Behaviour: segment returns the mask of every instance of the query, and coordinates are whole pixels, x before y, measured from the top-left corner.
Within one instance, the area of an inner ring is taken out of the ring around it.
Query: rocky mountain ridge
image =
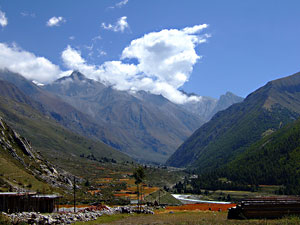
[[[71,75],[59,79],[50,84],[42,88],[56,95],[75,108],[79,111],[88,115],[99,123],[103,127],[110,131],[115,135],[102,137],[101,140],[106,143],[138,160],[146,162],[164,162],[183,141],[196,129],[206,121],[218,104],[219,101],[213,101],[211,98],[207,104],[204,100],[196,104],[184,105],[175,104],[160,95],[156,95],[143,91],[132,93],[125,91],[118,91],[101,83],[86,77],[78,71],[74,71]],[[214,105],[209,111],[208,116],[203,116],[204,114],[200,111],[209,104]],[[225,104],[229,105],[236,102],[235,99],[231,102]]]
[[[215,99],[210,97],[195,95],[197,94],[188,94],[184,92],[186,94],[190,96],[195,96],[201,99],[199,100],[201,101],[194,101],[188,102],[182,105],[186,110],[196,114],[206,122],[210,120],[216,113],[223,110],[236,103],[242,102],[243,98],[236,95],[230,92],[226,92],[223,96],[222,94],[219,99]]]
[[[70,76],[61,78],[51,84],[45,86],[42,88],[56,95],[63,100],[79,111],[87,115],[103,127],[104,131],[108,130],[114,135],[102,137],[102,141],[125,153],[138,160],[163,163],[164,161],[192,132],[204,122],[196,115],[171,102],[162,96],[152,94],[142,91],[134,93],[129,93],[126,91],[118,91],[111,87],[107,87],[101,83],[87,78],[79,72],[75,71]]]
[[[13,84],[15,88],[9,87],[7,91],[0,91],[0,95],[28,105],[41,113],[47,117],[53,119],[67,129],[97,141],[100,141],[128,155],[141,162],[163,163],[186,138],[195,130],[206,121],[199,115],[183,106],[175,104],[160,95],[154,95],[147,92],[141,91],[134,93],[130,93],[123,91],[118,91],[111,87],[108,87],[99,82],[87,78],[82,74],[75,71],[69,76],[63,77],[59,79],[51,84],[43,86],[38,86],[18,74],[12,73],[9,71],[0,71],[0,80]],[[216,107],[217,102],[213,103]]]

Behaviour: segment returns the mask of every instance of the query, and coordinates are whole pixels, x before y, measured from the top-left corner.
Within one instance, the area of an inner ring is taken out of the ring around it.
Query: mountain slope
[[[35,104],[34,101],[24,94],[15,86],[7,82],[0,82],[0,86],[1,90],[6,90],[6,97],[0,96],[0,115],[5,119],[7,123],[25,137],[30,140],[34,148],[42,153],[50,160],[68,170],[73,170],[73,168],[67,167],[66,161],[74,161],[73,165],[82,160],[89,161],[88,159],[83,159],[79,156],[85,155],[87,157],[91,156],[93,159],[97,159],[99,161],[104,158],[109,159],[113,159],[119,162],[128,161],[132,161],[129,157],[99,141],[89,139],[83,136],[78,135],[63,127],[54,120],[48,116],[46,116],[35,109],[30,106],[32,105],[25,104],[23,100],[24,99]],[[8,93],[12,93],[9,96]]]
[[[6,81],[16,86],[26,97],[31,99],[29,105],[43,114],[52,118],[61,124],[65,127],[79,134],[87,136],[96,139],[103,136],[114,136],[107,130],[106,130],[94,121],[90,119],[87,115],[79,111],[56,96],[43,90],[37,86],[20,75],[6,70],[0,70],[0,80]],[[34,104],[30,103],[34,102]]]
[[[300,120],[298,119],[297,121],[284,127],[271,135],[267,136],[260,141],[252,145],[249,149],[227,165],[222,169],[224,176],[233,181],[246,184],[264,184],[285,185],[286,187],[285,194],[299,194],[300,190],[299,186],[300,182]]]
[[[206,171],[220,167],[231,161],[237,156],[245,151],[250,145],[259,140],[266,134],[279,129],[283,125],[293,121],[300,115],[300,98],[298,98],[300,93],[300,73],[281,79],[270,82],[261,88],[251,94],[241,103],[235,104],[227,109],[216,114],[210,121],[199,128],[191,137],[187,139],[171,157],[167,162],[168,165],[177,166],[191,166],[202,171]]]
[[[163,163],[173,152],[194,130],[204,123],[198,116],[169,101],[162,96],[154,95],[143,91],[132,94],[125,91],[119,91],[93,80],[87,78],[82,74],[78,72],[73,72],[70,76],[59,79],[51,84],[44,87],[45,90],[57,95],[66,102],[71,105],[79,111],[88,115],[106,130],[108,130],[114,135],[100,137],[101,140],[108,144],[137,159],[144,161]]]
[[[41,191],[51,193],[57,188],[62,188],[66,190],[72,189],[72,184],[70,180],[71,175],[60,169],[56,168],[38,154],[31,146],[28,140],[22,137],[7,125],[0,116],[0,174],[1,172],[0,181],[0,189],[4,191],[10,190],[19,191],[30,190]]]
[[[66,128],[78,134],[95,140],[99,140],[135,158],[144,162],[152,162],[163,163],[193,131],[200,127],[204,122],[201,118],[199,112],[196,114],[187,110],[187,108],[173,103],[169,101],[161,95],[155,95],[142,91],[131,93],[116,90],[101,83],[87,78],[82,74],[78,72],[74,72],[69,76],[61,78],[49,85],[42,87],[37,86],[20,75],[6,71],[0,71],[0,79],[14,84],[23,94],[24,99],[18,99],[19,94],[11,93],[4,91],[0,92],[2,96],[12,95],[18,101],[28,105],[45,116],[53,119]],[[210,100],[206,102],[204,101],[194,109],[199,110],[206,111],[205,106],[209,108],[208,112],[214,109],[209,106]],[[217,105],[217,100],[213,105]]]

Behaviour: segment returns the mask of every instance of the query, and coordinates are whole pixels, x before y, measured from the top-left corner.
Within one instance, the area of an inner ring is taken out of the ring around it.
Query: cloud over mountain
[[[182,29],[165,29],[158,32],[153,32],[146,34],[142,37],[134,40],[123,50],[119,60],[111,61],[107,61],[100,65],[91,64],[81,56],[81,52],[70,46],[66,47],[61,54],[62,60],[68,71],[62,71],[59,67],[44,57],[40,57],[19,48],[15,45],[8,45],[4,43],[0,43],[0,69],[6,68],[10,70],[21,74],[28,79],[37,81],[44,84],[49,83],[65,75],[69,75],[72,70],[78,70],[90,78],[111,86],[118,90],[124,90],[134,92],[141,90],[148,91],[154,94],[160,94],[167,98],[171,101],[177,103],[184,103],[192,100],[197,101],[199,97],[193,96],[189,97],[177,89],[188,81],[194,65],[201,57],[195,51],[196,46],[207,41],[209,35],[200,33],[209,25],[204,24]]]
[[[101,65],[90,65],[83,59],[80,52],[69,46],[62,52],[62,58],[66,66],[72,70],[79,70],[90,78],[100,81],[109,85],[113,85],[116,89],[121,90],[137,91],[142,90],[148,91],[154,94],[161,94],[170,100],[177,103],[183,103],[192,100],[197,100],[196,96],[188,97],[177,89],[187,82],[195,64],[201,57],[196,53],[195,48],[198,44],[205,42],[208,35],[199,35],[200,32],[208,26],[204,24],[192,27],[188,27],[181,30],[174,29],[168,30],[163,30],[159,32],[154,32],[147,34],[140,38],[132,41],[129,46],[124,49],[120,61],[110,61],[106,62]],[[135,59],[139,62],[135,64],[128,62]]]
[[[52,63],[47,59],[43,57],[39,57],[29,52],[23,50],[14,45],[9,46],[9,45],[0,42],[0,69],[8,69],[13,72],[22,74],[25,77],[30,80],[36,80],[42,83],[48,83],[60,77],[62,73],[58,66]]]

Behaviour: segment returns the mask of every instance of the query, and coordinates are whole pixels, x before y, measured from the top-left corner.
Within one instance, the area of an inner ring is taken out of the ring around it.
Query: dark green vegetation
[[[300,137],[300,120],[298,120],[293,123],[281,129],[275,133],[264,138],[264,139],[253,145],[243,154],[227,165],[223,171],[224,176],[228,177],[230,180],[246,184],[270,184],[274,185],[282,184],[286,187],[280,190],[279,193],[284,194],[300,194]]]
[[[216,189],[230,190],[258,191],[258,185],[283,185],[280,189],[275,191],[278,194],[300,194],[300,173],[299,169],[300,161],[300,121],[296,119],[299,117],[300,109],[300,73],[291,76],[270,82],[269,83],[248,96],[244,102],[231,106],[230,108],[215,115],[212,120],[204,125],[191,136],[177,151],[170,159],[168,163],[172,165],[183,166],[189,166],[191,170],[197,171],[199,175],[198,179],[193,179],[191,183],[191,191],[197,193],[198,190],[203,189],[218,190]]]
[[[134,180],[135,178],[135,183],[137,186],[137,192],[138,206],[140,206],[140,204],[141,200],[142,200],[140,196],[141,196],[142,192],[141,188],[141,184],[144,182],[145,176],[145,172],[143,167],[141,166],[140,166],[134,170],[133,174]]]
[[[269,82],[268,84],[249,95],[242,103],[238,103],[233,105],[227,109],[216,114],[210,121],[199,128],[191,137],[187,139],[171,157],[167,162],[168,165],[177,166],[186,166],[197,169],[200,172],[209,171],[223,166],[233,160],[238,156],[243,153],[254,143],[259,140],[264,136],[269,134],[277,130],[298,118],[300,111],[300,73],[295,75],[281,79]]]
[[[250,185],[247,183],[242,183],[238,180],[239,181],[231,181],[224,177],[220,178],[222,172],[216,173],[217,172],[209,174],[203,174],[199,176],[199,178],[186,179],[175,184],[171,190],[173,193],[180,194],[184,194],[193,195],[197,199],[212,201],[220,201],[237,203],[246,198],[251,198],[259,196],[277,196],[284,187],[285,186],[279,185]]]

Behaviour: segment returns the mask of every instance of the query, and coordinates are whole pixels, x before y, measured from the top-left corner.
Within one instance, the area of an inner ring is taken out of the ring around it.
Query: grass
[[[104,215],[98,218],[97,220],[85,222],[76,222],[75,225],[83,225],[81,224],[87,225],[91,225],[102,224],[109,223],[125,219],[132,216],[136,217],[139,215],[133,214],[117,214],[113,215]]]
[[[280,186],[274,185],[260,185],[258,189],[259,190],[254,192],[248,191],[226,190],[219,190],[213,191],[209,190],[208,189],[209,193],[208,195],[203,194],[199,196],[201,200],[208,200],[221,201],[229,195],[230,195],[231,201],[232,202],[238,202],[246,198],[249,198],[259,196],[267,196],[276,195],[275,192],[277,190],[281,187]],[[204,191],[206,190],[201,190],[202,193],[206,192]]]
[[[97,224],[133,225],[165,224],[172,225],[205,225],[209,224],[228,225],[240,225],[244,224],[255,225],[295,225],[300,224],[300,217],[289,217],[281,219],[273,220],[264,220],[266,219],[258,220],[227,220],[227,212],[218,212],[202,211],[200,212],[187,212],[165,213],[160,213],[152,215],[137,215],[135,214],[131,215],[127,215],[120,214],[109,216],[105,216],[101,217],[94,221],[86,222],[75,223],[75,225],[86,224],[96,225]]]
[[[25,170],[25,169],[18,166],[18,161],[14,162],[14,160],[6,155],[7,154],[0,154],[0,178],[13,185],[14,186],[18,186],[23,188],[30,187],[31,190],[38,191],[45,193],[52,193],[53,189],[47,184],[39,180],[31,174]],[[1,152],[5,151],[0,147]],[[9,191],[7,190],[2,190],[5,191]]]
[[[153,202],[156,200],[156,201],[161,203],[162,204],[177,205],[181,205],[182,203],[171,195],[171,194],[163,190],[159,190],[159,191],[154,192],[149,195],[145,198],[147,202],[148,201]]]

